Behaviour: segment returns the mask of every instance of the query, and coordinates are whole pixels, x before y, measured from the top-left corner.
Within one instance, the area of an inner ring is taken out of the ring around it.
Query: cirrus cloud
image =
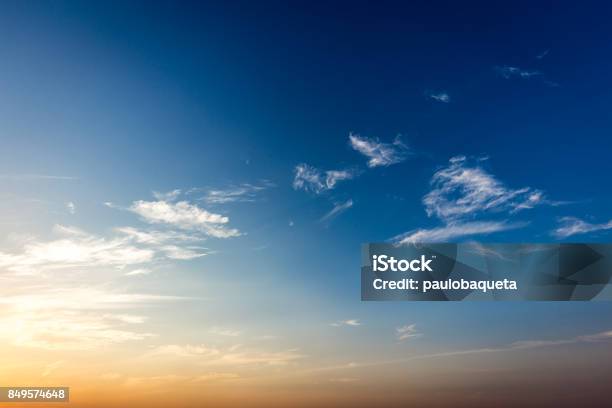
[[[352,148],[368,158],[367,166],[371,168],[378,167],[386,167],[401,162],[405,160],[408,152],[407,146],[403,144],[399,136],[391,143],[386,143],[382,142],[377,139],[363,137],[357,134],[349,133],[349,143]]]

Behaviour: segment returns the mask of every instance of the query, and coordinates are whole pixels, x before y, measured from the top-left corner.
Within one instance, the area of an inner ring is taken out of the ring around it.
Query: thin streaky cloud
[[[237,185],[233,185],[223,189],[214,189],[208,190],[202,200],[208,204],[224,204],[238,202],[251,202],[256,201],[258,194],[265,190],[275,186],[274,184],[266,180],[265,180],[260,183],[254,184],[248,183],[244,183]]]
[[[524,222],[517,222],[511,223],[504,221],[474,221],[472,222],[466,222],[452,223],[442,226],[429,229],[416,229],[392,238],[391,241],[399,245],[404,245],[420,243],[428,243],[445,242],[468,236],[487,234],[521,228],[528,224]]]
[[[377,139],[364,137],[354,133],[349,133],[349,145],[355,150],[368,158],[367,166],[371,168],[378,167],[385,167],[402,162],[406,159],[409,152],[408,148],[401,140],[399,136],[391,143],[384,143]]]
[[[146,316],[133,314],[125,311],[137,308],[141,311],[146,306],[184,299],[179,297],[140,293],[130,293],[114,291],[107,288],[87,288],[80,286],[59,288],[39,285],[34,293],[29,285],[19,289],[14,288],[0,297],[0,307],[7,312],[0,315],[0,339],[16,346],[50,350],[93,350],[103,348],[113,344],[145,340],[157,336],[151,332],[132,330],[131,325],[139,325],[146,320]],[[19,327],[19,336],[14,335],[15,327]]]
[[[295,190],[302,190],[316,194],[320,194],[326,191],[334,189],[340,181],[349,180],[353,178],[357,175],[356,171],[350,169],[338,170],[332,170],[322,171],[314,167],[304,163],[297,165],[294,169],[294,177],[292,185]]]
[[[185,230],[198,231],[215,238],[227,238],[236,237],[241,235],[240,231],[234,228],[227,228],[226,226],[229,222],[229,217],[219,214],[210,212],[196,205],[186,201],[182,201],[172,202],[163,200],[153,201],[138,200],[133,202],[128,210],[138,215],[146,222],[153,224],[163,224]]]
[[[543,74],[538,71],[533,71],[522,69],[518,67],[504,65],[506,66],[496,66],[495,69],[502,78],[509,79],[514,77],[519,78],[528,79],[536,76],[540,76]]]
[[[345,320],[340,320],[332,323],[329,325],[333,327],[350,326],[354,327],[358,326],[361,326],[361,322],[357,319],[347,319]]]
[[[537,57],[535,58],[540,60],[544,58],[549,54],[550,50],[551,49],[547,49],[545,50],[536,56]]]
[[[75,228],[60,226],[56,226],[55,231],[60,236],[56,239],[46,241],[32,240],[24,244],[20,251],[11,253],[0,252],[0,266],[7,270],[19,273],[38,273],[48,270],[75,268],[108,266],[122,268],[127,266],[148,263],[153,261],[156,253],[153,249],[140,247],[133,244],[128,240],[118,237],[109,239],[84,232]]]
[[[153,272],[151,269],[145,268],[140,268],[129,271],[124,275],[126,276],[140,276],[147,275]]]
[[[559,225],[552,233],[552,235],[558,238],[566,238],[570,236],[594,232],[612,230],[612,220],[605,223],[594,224],[575,217],[563,217],[559,219]]]
[[[183,192],[179,189],[175,189],[167,192],[161,192],[153,191],[153,195],[157,200],[164,201],[168,201],[172,202],[177,200],[178,198],[182,193]]]
[[[498,212],[503,210],[516,211],[532,208],[537,205],[542,204],[545,200],[544,194],[539,190],[526,187],[515,189],[508,188],[494,176],[477,165],[470,165],[466,156],[457,156],[450,159],[448,166],[441,169],[434,174],[431,180],[432,190],[424,196],[423,201],[428,216],[434,215],[443,220],[449,221],[454,220],[477,213],[490,212]]]
[[[324,223],[332,220],[353,206],[353,199],[348,199],[347,201],[340,203],[335,204],[332,210],[325,214],[319,221]]]
[[[401,342],[418,337],[423,335],[416,328],[416,324],[411,324],[395,328],[395,332],[397,340]]]
[[[582,335],[570,338],[551,340],[533,340],[519,341],[499,346],[486,347],[473,349],[455,350],[445,351],[411,356],[411,357],[380,361],[368,362],[350,362],[346,364],[316,368],[302,371],[299,373],[357,369],[367,367],[372,367],[388,365],[402,364],[418,360],[433,359],[449,357],[510,352],[531,349],[554,347],[565,345],[577,344],[612,341],[612,330],[587,335]]]
[[[158,346],[146,353],[142,357],[147,359],[152,357],[159,358],[167,357],[174,358],[178,357],[187,358],[193,361],[198,361],[201,365],[212,366],[260,365],[278,366],[290,364],[305,357],[295,349],[291,349],[280,351],[271,351],[246,348],[239,344],[222,348],[214,346],[209,346],[205,344],[187,344],[183,345],[175,344],[164,345]]]
[[[446,103],[450,103],[451,99],[449,94],[446,92],[442,91],[438,92],[432,91],[425,91],[425,96],[429,99],[433,100],[437,102]]]

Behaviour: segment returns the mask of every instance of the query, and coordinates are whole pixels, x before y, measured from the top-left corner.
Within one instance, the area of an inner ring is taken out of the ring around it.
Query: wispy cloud
[[[163,260],[188,260],[201,257],[213,252],[195,244],[204,238],[197,235],[188,235],[172,231],[145,231],[130,227],[122,227],[113,229],[114,234],[107,236],[93,234],[72,226],[55,225],[53,229],[53,238],[45,240],[32,236],[11,252],[0,250],[0,268],[19,274],[38,274],[48,271],[70,270],[83,271],[90,269],[109,267],[119,270],[129,267],[137,267],[126,275],[149,274],[148,265]]]
[[[496,66],[495,69],[499,75],[506,79],[509,79],[513,77],[528,79],[533,77],[543,75],[538,71],[531,71],[522,69],[518,67],[510,66],[504,65],[506,66]]]
[[[347,210],[353,206],[353,201],[352,199],[348,199],[347,201],[340,203],[335,204],[332,210],[331,210],[323,216],[320,220],[320,222],[328,222]]]
[[[106,345],[146,339],[156,336],[152,333],[133,330],[130,326],[144,322],[144,316],[121,313],[109,313],[109,311],[122,311],[166,301],[173,301],[181,298],[146,294],[118,292],[100,288],[71,287],[61,288],[39,286],[34,292],[30,286],[19,289],[22,293],[14,293],[18,288],[13,288],[11,292],[0,297],[0,338],[16,346],[47,349],[76,350],[98,349]]]
[[[112,266],[122,268],[127,266],[151,262],[154,258],[156,252],[151,249],[138,247],[132,244],[127,239],[115,238],[108,239],[90,234],[72,227],[66,227],[57,225],[54,232],[61,237],[48,241],[33,240],[25,243],[21,251],[14,253],[0,252],[0,267],[10,271],[25,273],[64,268]]]
[[[564,238],[575,235],[593,232],[611,230],[612,228],[612,219],[606,223],[594,224],[575,217],[562,217],[559,221],[560,225],[551,233],[558,238]]]
[[[237,229],[231,228],[227,228],[225,224],[229,223],[229,217],[219,214],[210,212],[194,204],[184,201],[179,201],[175,202],[162,200],[154,201],[149,201],[139,200],[132,203],[128,210],[138,215],[145,221],[152,224],[163,224],[185,230],[198,231],[215,238],[228,238],[242,235]]]
[[[145,268],[140,268],[129,271],[124,275],[126,276],[130,276],[147,275],[153,272],[151,269]]]
[[[74,215],[76,212],[76,205],[72,202],[67,202],[66,205],[66,207],[68,211],[71,215]]]
[[[446,225],[429,229],[419,229],[408,232],[392,238],[393,241],[400,245],[420,243],[445,242],[461,237],[482,234],[487,234],[524,227],[527,223],[521,222],[510,223],[505,221],[474,221],[472,222],[450,223]]]
[[[422,336],[422,334],[416,328],[416,324],[409,324],[411,325],[406,325],[399,327],[395,328],[396,337],[398,341],[403,341],[411,339]]]
[[[356,172],[350,169],[340,170],[328,170],[324,172],[307,164],[301,163],[294,168],[294,173],[293,188],[297,190],[301,189],[307,191],[318,194],[335,188],[338,182],[351,179],[356,176]]]
[[[500,181],[477,164],[470,165],[466,156],[457,156],[450,159],[448,165],[434,173],[431,182],[432,190],[424,196],[423,201],[427,215],[439,218],[444,224],[438,227],[426,229],[416,229],[392,238],[396,244],[413,244],[419,242],[441,242],[471,235],[485,234],[525,227],[527,222],[511,222],[507,220],[478,220],[474,218],[491,213],[503,213],[507,216],[543,204],[557,205],[562,203],[549,201],[542,191],[528,187],[513,189],[507,187]]]
[[[235,345],[223,348],[201,344],[193,345],[180,345],[173,344],[159,346],[147,353],[146,357],[177,357],[188,358],[191,360],[200,360],[202,364],[209,366],[232,366],[265,365],[275,366],[288,364],[305,357],[295,349],[279,351],[268,351],[252,349],[248,349],[241,345]]]
[[[255,201],[259,193],[274,186],[274,184],[266,180],[256,184],[245,183],[233,186],[230,186],[224,189],[215,189],[207,191],[202,200],[208,204],[222,204],[238,202],[251,202]]]
[[[309,370],[310,372],[333,371],[337,370],[356,369],[367,367],[373,367],[387,365],[403,364],[417,360],[422,360],[485,354],[502,353],[531,349],[554,347],[565,345],[591,343],[612,341],[612,330],[602,332],[593,334],[560,339],[531,340],[519,341],[499,346],[485,347],[481,348],[444,351],[432,353],[416,355],[404,358],[395,358],[390,360],[360,363],[356,362],[351,362],[347,364],[325,367],[319,367],[313,370]]]
[[[469,215],[485,212],[492,212],[504,210],[516,211],[531,208],[544,202],[543,192],[527,187],[516,189],[510,189],[506,187],[492,175],[480,167],[468,165],[466,157],[458,156],[450,159],[449,165],[435,173],[431,181],[433,188],[423,199],[428,216],[434,215],[443,220],[454,220]]]
[[[441,91],[437,92],[433,91],[426,91],[425,94],[426,98],[433,100],[437,102],[446,103],[450,103],[451,99],[449,94],[447,92]]]
[[[548,49],[547,49],[540,53],[541,54],[536,55],[536,59],[538,59],[540,60],[544,58],[549,54],[550,50]]]
[[[361,322],[357,319],[348,319],[346,320],[340,320],[330,324],[330,326],[336,327],[347,326],[351,326],[355,327],[361,325]]]
[[[166,192],[161,192],[153,191],[153,195],[155,199],[162,201],[168,201],[172,202],[177,200],[180,196],[182,194],[182,190],[178,189],[176,189]]]
[[[377,139],[363,137],[357,134],[350,133],[349,138],[349,143],[352,148],[365,156],[369,159],[367,165],[371,168],[382,166],[384,167],[401,162],[405,160],[409,151],[406,145],[403,144],[399,136],[391,143],[386,143],[382,142]]]

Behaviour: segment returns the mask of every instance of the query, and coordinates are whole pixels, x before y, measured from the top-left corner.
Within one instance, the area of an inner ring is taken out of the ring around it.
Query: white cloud
[[[351,133],[349,136],[349,142],[352,148],[365,156],[369,159],[367,165],[371,168],[382,166],[389,166],[405,160],[409,149],[402,143],[399,137],[396,138],[393,143],[385,143],[381,142],[377,139],[363,137],[357,134]]]
[[[548,49],[545,50],[536,56],[536,59],[540,59],[540,60],[544,58],[549,54],[550,50]]]
[[[516,77],[528,79],[532,77],[542,75],[539,71],[532,71],[524,70],[520,68],[511,66],[497,66],[496,70],[503,78],[508,79],[512,77]]]
[[[147,201],[139,200],[134,202],[128,209],[137,214],[145,221],[152,224],[166,224],[183,230],[200,231],[207,235],[217,238],[228,238],[238,236],[242,234],[236,229],[224,227],[229,222],[229,218],[220,214],[212,213],[186,201],[171,202],[167,201]]]
[[[477,213],[506,210],[515,211],[531,208],[544,202],[543,192],[528,187],[517,189],[510,189],[506,187],[492,175],[480,167],[467,165],[467,159],[463,156],[458,156],[450,159],[449,165],[435,173],[431,181],[433,188],[423,199],[428,216],[434,215],[443,220],[454,220]]]
[[[416,328],[416,324],[411,324],[409,325],[398,327],[395,329],[397,341],[403,341],[417,337],[418,337],[422,335]]]
[[[37,274],[48,271],[70,270],[83,272],[87,269],[110,267],[118,270],[130,267],[138,267],[125,275],[143,275],[152,272],[145,266],[165,259],[180,260],[190,260],[213,253],[207,249],[192,244],[204,238],[197,235],[189,235],[172,231],[145,231],[130,227],[114,228],[116,235],[108,237],[94,235],[72,226],[56,225],[53,230],[54,238],[47,240],[41,240],[33,237],[23,242],[20,247],[11,252],[0,251],[0,269],[22,274]]]
[[[473,221],[475,222],[456,223],[452,223],[442,226],[429,229],[417,229],[393,238],[393,241],[401,245],[420,243],[424,243],[445,242],[456,238],[480,234],[486,234],[513,229],[520,228],[526,225],[525,223],[508,223],[504,221]]]
[[[131,244],[128,240],[121,238],[108,239],[85,233],[75,228],[56,226],[55,233],[66,236],[48,241],[32,241],[25,243],[21,251],[16,253],[10,253],[0,252],[0,267],[15,272],[34,272],[65,268],[111,266],[121,268],[132,265],[150,262],[154,259],[155,253],[152,249],[138,247]]]
[[[159,346],[150,351],[146,357],[181,357],[200,362],[209,366],[236,366],[259,365],[268,365],[275,366],[288,364],[304,357],[294,349],[279,351],[267,351],[247,349],[240,345],[235,345],[223,348],[208,346],[203,344],[195,345],[179,345],[173,344]]]
[[[148,319],[144,316],[135,315],[121,314],[108,314],[103,316],[103,318],[114,320],[115,320],[122,323],[131,324],[141,324],[143,323]]]
[[[357,176],[355,172],[347,169],[343,170],[329,170],[324,172],[307,164],[301,164],[295,166],[294,173],[293,188],[297,190],[301,189],[307,191],[319,194],[325,191],[335,188],[338,182],[351,179]]]
[[[331,220],[339,215],[353,206],[353,202],[351,198],[345,202],[336,204],[335,205],[332,210],[331,210],[323,216],[320,220],[320,222],[326,222]]]
[[[146,231],[131,227],[119,227],[114,229],[114,231],[127,237],[128,237],[138,243],[150,245],[160,245],[168,243],[201,241],[203,238],[197,235],[189,234],[173,231],[158,231],[154,230]]]
[[[578,234],[582,234],[599,231],[604,231],[612,229],[612,220],[606,223],[596,224],[589,223],[578,218],[572,217],[564,217],[560,219],[560,226],[553,231],[553,235],[559,238],[564,238]]]
[[[155,337],[153,333],[131,330],[130,325],[140,324],[145,320],[144,316],[121,313],[109,313],[108,311],[120,311],[181,299],[176,297],[146,294],[117,292],[99,288],[72,287],[60,288],[39,286],[33,291],[31,286],[26,285],[20,288],[13,288],[0,298],[0,338],[16,346],[39,348],[53,350],[83,350],[98,349],[107,345],[145,339]]]
[[[245,183],[235,186],[231,186],[225,189],[208,190],[203,198],[203,201],[209,204],[223,204],[237,202],[251,202],[256,200],[258,193],[274,186],[273,183],[265,180],[258,184]]]
[[[336,327],[345,326],[351,326],[355,327],[361,325],[361,322],[357,319],[348,319],[346,320],[340,320],[330,324],[330,326]]]
[[[125,276],[130,276],[147,275],[153,272],[151,271],[153,270],[146,268],[139,268],[130,271],[125,274]]]
[[[177,200],[178,198],[182,193],[183,192],[179,189],[175,189],[168,192],[159,192],[153,191],[153,195],[157,200],[164,201],[168,201],[172,202]]]
[[[451,99],[449,94],[446,92],[439,92],[427,91],[425,94],[427,98],[431,99],[438,102],[446,103],[450,103]]]
[[[450,159],[448,166],[437,171],[431,179],[432,190],[424,196],[423,203],[428,216],[435,216],[443,222],[441,226],[428,229],[416,229],[397,236],[392,239],[396,244],[412,244],[420,242],[442,242],[466,236],[491,233],[525,227],[527,222],[510,222],[506,220],[477,220],[476,217],[490,213],[504,213],[508,215],[544,204],[561,206],[562,202],[554,202],[546,199],[542,191],[526,187],[518,189],[510,189],[488,172],[477,165],[469,165],[465,156],[457,156]],[[481,162],[487,158],[475,161]]]
[[[73,215],[76,213],[76,205],[72,202],[67,202],[66,205],[66,207],[69,213]]]

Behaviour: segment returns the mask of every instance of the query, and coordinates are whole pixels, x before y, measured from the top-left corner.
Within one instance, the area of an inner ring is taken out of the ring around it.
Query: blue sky
[[[96,295],[145,293],[185,299],[155,308],[145,325],[156,337],[142,336],[142,330],[121,332],[150,347],[218,341],[215,332],[252,334],[252,352],[314,367],[359,360],[362,347],[390,344],[365,359],[390,359],[391,349],[405,355],[506,344],[521,340],[570,338],[609,331],[610,312],[607,304],[468,304],[362,303],[359,299],[360,244],[415,237],[435,238],[492,242],[610,241],[612,192],[609,188],[612,68],[608,5],[585,7],[522,3],[412,4],[352,2],[314,5],[304,2],[174,4],[163,2],[148,3],[6,2],[0,14],[0,184],[1,265],[10,283],[5,294],[26,294],[32,268],[42,275],[45,302],[61,291],[96,290]],[[63,241],[88,253],[75,264],[68,259],[51,260],[44,249],[57,254]],[[162,244],[142,241],[126,232],[165,233]],[[28,346],[41,346],[38,329],[32,326]],[[396,342],[401,333],[413,334],[410,349]],[[259,344],[264,337],[279,337],[278,345]],[[101,333],[92,333],[86,341],[106,342]],[[301,355],[317,357],[303,364]],[[26,318],[35,326],[40,316]]]

